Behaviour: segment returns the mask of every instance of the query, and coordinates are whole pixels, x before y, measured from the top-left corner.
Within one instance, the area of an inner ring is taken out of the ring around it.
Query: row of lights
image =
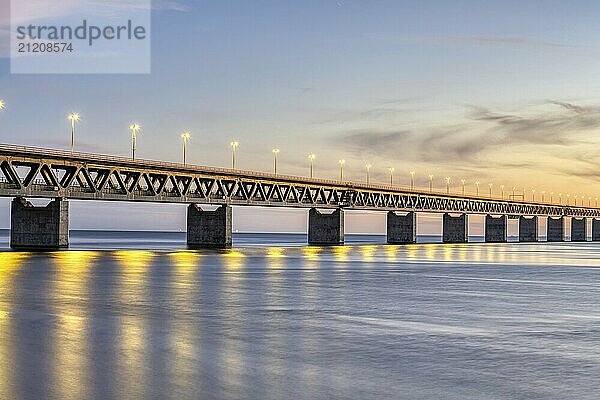
[[[81,120],[79,113],[69,113],[68,118],[71,124],[71,154],[74,154],[75,142],[75,124]],[[132,159],[135,160],[137,137],[141,129],[140,124],[134,123],[129,126],[131,132],[132,148]],[[187,165],[187,144],[191,137],[191,133],[187,131],[181,134],[183,146],[183,164]],[[236,152],[240,144],[238,140],[230,141],[230,145],[232,152],[232,169],[236,169]],[[280,152],[280,148],[273,148],[272,151],[274,158],[274,173],[277,174],[278,170],[278,157]],[[310,169],[309,170],[311,180],[314,176],[314,162],[316,155],[312,153],[308,155]],[[338,161],[340,169],[340,181],[344,181],[344,167],[346,162],[343,158]],[[370,184],[370,179],[372,164],[366,162],[365,166],[366,172],[366,183]],[[415,171],[410,171],[410,189],[414,191],[415,185]],[[388,170],[390,178],[390,185],[393,185],[395,168],[391,166]],[[452,181],[451,177],[445,177],[446,189],[446,193],[450,194],[450,185]],[[429,191],[433,193],[433,174],[428,174]],[[466,180],[461,178],[461,193],[465,196],[465,190]],[[500,185],[501,194],[501,198],[505,199],[505,185]],[[476,195],[480,196],[480,182],[476,180]],[[5,101],[0,99],[0,110],[6,110],[6,105]],[[571,205],[571,194],[566,194],[566,205]],[[563,204],[563,194],[558,192],[559,204]],[[489,182],[489,198],[493,195],[492,190],[493,184]],[[512,187],[512,200],[516,198],[516,187]],[[578,206],[578,195],[573,195],[574,205]],[[532,201],[535,201],[535,197],[536,189],[531,189]],[[541,191],[541,201],[544,202],[546,191]],[[554,199],[555,193],[550,191],[550,204]],[[584,206],[585,196],[581,194],[581,206]],[[588,201],[588,206],[591,206],[592,197],[587,197]],[[594,198],[596,208],[598,205],[598,198]],[[525,198],[524,192],[521,196]]]

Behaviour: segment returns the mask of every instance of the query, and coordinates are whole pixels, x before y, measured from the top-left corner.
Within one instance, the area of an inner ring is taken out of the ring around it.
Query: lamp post
[[[577,206],[577,200],[578,196],[576,195],[574,195],[574,205]]]
[[[415,171],[410,171],[411,181],[411,190],[414,190],[414,183]]]
[[[531,190],[532,194],[532,202],[535,202],[535,191],[536,193],[535,189],[533,189]]]
[[[140,125],[136,123],[134,123],[130,125],[129,129],[131,130],[132,148],[132,159],[135,160],[135,155],[137,144],[137,136],[141,129]]]
[[[446,185],[446,193],[449,194],[450,190],[450,185],[451,179],[450,177],[446,177],[445,179]]]
[[[480,182],[478,181],[475,182],[476,186],[476,195],[479,196],[480,192],[479,193],[479,188]]]
[[[316,155],[312,153],[308,155],[308,157],[310,165],[310,177],[312,180],[313,176],[313,167],[314,161],[316,157]]]
[[[433,174],[429,174],[428,176],[429,182],[429,192],[431,193],[433,190],[433,180],[434,176]]]
[[[553,203],[554,192],[550,192],[550,203]]]
[[[545,193],[547,192],[543,191],[541,193],[541,201],[543,204],[545,197]]]
[[[393,176],[395,169],[394,167],[392,167],[388,168],[388,169],[390,176],[390,185],[393,185]]]
[[[274,148],[273,147],[272,152],[274,156],[274,173],[276,176],[277,172],[278,155],[281,149],[278,148]]]
[[[570,205],[570,194],[566,194],[567,198],[567,205]]]
[[[71,113],[68,115],[68,119],[71,123],[71,155],[73,155],[74,151],[75,123],[79,121],[81,116],[77,113]],[[1,106],[0,109],[2,108]]]
[[[462,194],[464,197],[465,193],[465,184],[466,180],[465,179],[461,179],[462,190]]]
[[[0,99],[0,110],[5,110],[6,108],[6,104],[4,100]]]
[[[345,160],[344,159],[340,159],[339,161],[340,171],[340,181],[343,181],[343,168],[345,164]]]
[[[595,207],[598,207],[598,197],[596,197],[595,200]]]
[[[187,161],[187,143],[191,137],[191,134],[188,132],[184,132],[181,136],[183,144],[183,164],[186,165]]]
[[[501,190],[501,199],[504,200],[504,191],[505,185],[502,185],[500,186]]]
[[[236,151],[239,146],[239,142],[235,140],[230,142],[230,146],[232,150],[232,169],[235,169],[236,167]]]
[[[491,199],[492,195],[492,188],[493,184],[491,183],[488,184],[489,188],[489,196]]]
[[[560,193],[558,194],[559,198],[559,205],[562,205],[562,193]]]
[[[516,188],[514,185],[512,188],[512,199],[514,202],[515,198],[515,194]]]
[[[370,170],[372,166],[370,163],[366,163],[365,167],[366,169],[366,183],[369,184],[370,180]]]

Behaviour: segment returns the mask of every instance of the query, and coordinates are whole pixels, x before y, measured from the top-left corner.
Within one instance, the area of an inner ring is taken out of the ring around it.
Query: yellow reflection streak
[[[225,267],[228,272],[234,272],[243,269],[245,264],[245,256],[242,252],[235,250],[230,250],[223,254],[223,258]]]
[[[55,363],[51,369],[57,398],[82,399],[86,398],[85,388],[90,385],[90,352],[88,340],[89,336],[88,328],[89,274],[99,253],[88,251],[65,251],[53,253],[52,258],[56,268],[56,273],[51,298],[55,300],[54,312],[57,318],[57,325],[53,332],[54,338]]]
[[[339,261],[347,261],[348,259],[348,254],[351,250],[351,246],[347,246],[341,245],[343,246],[337,246],[333,247],[333,251],[335,256],[335,259]]]
[[[392,245],[388,245],[386,246],[385,247],[386,259],[389,261],[396,261],[397,259],[398,252],[399,246]]]
[[[377,245],[362,245],[364,246],[360,246],[360,248],[362,260],[368,262],[372,262],[375,258],[375,253],[377,249]]]
[[[196,271],[199,265],[200,256],[198,253],[190,251],[178,251],[180,252],[171,253],[170,258],[178,273],[186,274],[193,273]]]
[[[29,256],[27,253],[3,252],[0,255],[0,298],[2,299],[0,313],[0,396],[9,399],[15,399],[18,397],[15,391],[14,383],[16,382],[13,365],[13,360],[17,357],[14,351],[14,344],[15,338],[13,326],[10,317],[11,313],[10,306],[14,300],[14,281]]]
[[[285,258],[286,257],[284,248],[276,247],[271,247],[267,249],[267,261],[269,269],[278,271],[282,269],[284,264]]]
[[[138,312],[122,314],[120,318],[120,328],[121,336],[117,340],[118,358],[117,365],[119,380],[119,398],[148,398],[148,371],[150,367],[148,360],[146,316]],[[137,304],[144,306],[149,302],[147,284],[150,266],[155,254],[149,251],[127,250],[115,252],[114,256],[121,268],[119,275],[119,285],[117,292],[122,307],[133,307]]]
[[[303,265],[303,270],[310,271],[316,271],[320,265],[319,261],[320,257],[320,254],[322,250],[320,247],[312,246],[305,246],[302,250],[304,260]]]

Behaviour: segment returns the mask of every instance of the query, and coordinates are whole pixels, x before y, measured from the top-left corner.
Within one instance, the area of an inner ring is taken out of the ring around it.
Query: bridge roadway
[[[535,241],[538,237],[538,218],[548,218],[548,241],[564,240],[566,226],[570,220],[572,240],[587,240],[588,219],[592,219],[592,240],[600,240],[600,209],[581,206],[565,206],[540,202],[530,202],[480,196],[447,194],[438,191],[410,190],[401,186],[356,183],[238,170],[144,160],[133,160],[129,158],[8,145],[0,145],[0,196],[14,198],[11,208],[11,243],[13,247],[52,248],[68,246],[68,199],[87,200],[184,203],[188,204],[188,245],[193,246],[226,246],[231,244],[232,205],[245,206],[309,207],[309,244],[341,244],[344,240],[344,209],[387,211],[388,243],[413,243],[416,239],[417,212],[443,213],[443,241],[448,242],[466,242],[468,238],[468,214],[485,214],[486,242],[506,242],[507,218],[519,219],[519,237],[521,241]],[[47,198],[52,200],[47,207],[34,207],[25,198]],[[220,205],[215,212],[200,208],[204,204]]]

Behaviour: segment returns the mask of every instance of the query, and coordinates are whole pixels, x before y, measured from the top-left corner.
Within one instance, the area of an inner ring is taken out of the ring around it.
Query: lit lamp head
[[[6,105],[5,101],[0,99],[0,110],[2,110],[6,109]]]
[[[191,134],[189,132],[185,132],[181,135],[181,139],[182,138],[184,142],[186,142],[191,138]]]
[[[344,166],[346,161],[343,159],[339,160],[339,162],[340,166]]]
[[[308,159],[312,161],[314,161],[316,157],[316,155],[311,153],[311,154],[308,155]]]
[[[275,155],[279,154],[280,150],[279,148],[273,148],[272,151],[274,155],[275,153]]]
[[[73,122],[74,123],[79,121],[80,119],[80,115],[77,113],[70,113],[68,117],[69,121]],[[2,108],[1,106],[0,108]]]
[[[134,136],[140,131],[141,127],[139,124],[135,123],[132,123],[129,128],[132,132],[133,137]]]

